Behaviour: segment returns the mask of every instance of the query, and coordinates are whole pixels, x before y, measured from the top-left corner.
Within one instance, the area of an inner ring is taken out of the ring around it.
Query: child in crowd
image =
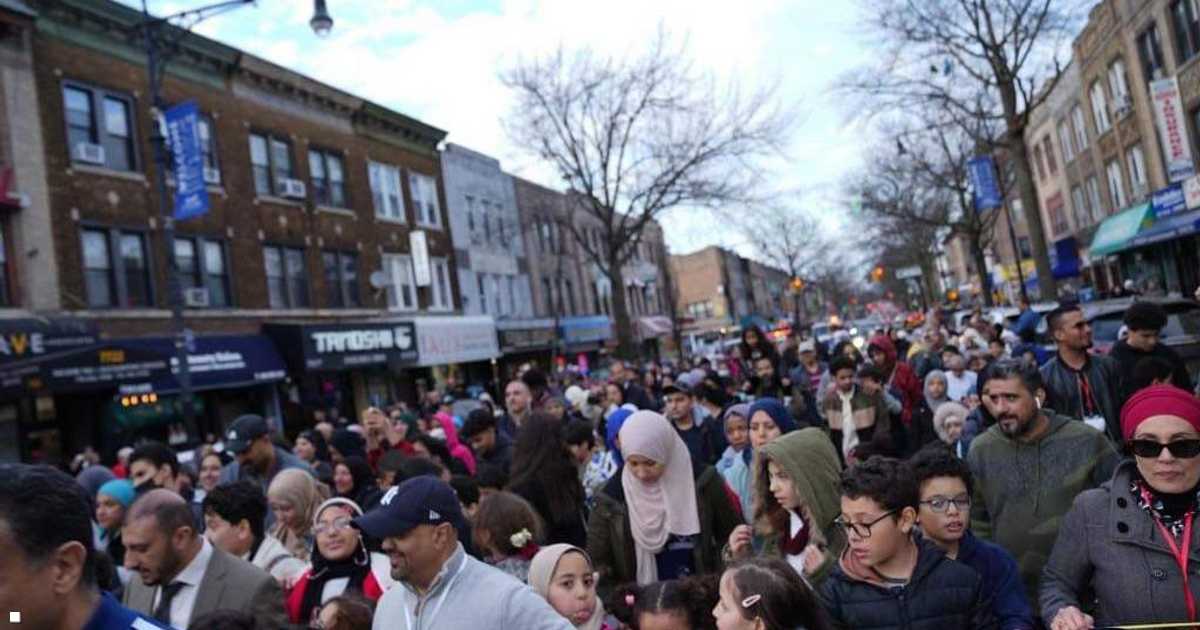
[[[719,600],[712,612],[718,630],[793,630],[800,628],[807,630],[832,630],[829,622],[814,593],[790,564],[778,558],[759,557],[735,565],[724,572],[719,583]]]
[[[982,579],[974,569],[949,559],[935,544],[915,536],[920,495],[911,471],[898,460],[876,456],[853,465],[843,472],[841,480],[841,514],[837,522],[846,532],[849,543],[832,575],[820,586],[820,597],[836,628],[859,628],[888,629],[937,627],[941,630],[993,630],[999,627],[984,593]]]
[[[479,487],[475,479],[469,476],[457,475],[451,478],[450,484],[454,490],[457,496],[464,515],[473,524],[475,515],[477,512],[480,499],[480,492]]]
[[[733,405],[726,409],[723,416],[724,430],[728,445],[717,464],[716,469],[724,478],[729,487],[738,497],[743,513],[748,519],[753,512],[753,493],[751,487],[751,476],[750,465],[753,451],[750,447],[749,430],[749,404],[742,403]]]
[[[652,583],[640,587],[632,584],[617,588],[613,593],[611,601],[614,615],[622,624],[621,628],[633,628],[639,630],[666,629],[713,630],[717,628],[712,612],[719,599],[718,577],[714,575],[700,575]]]
[[[539,549],[538,542],[542,540],[543,527],[540,518],[528,501],[511,492],[497,492],[480,501],[473,525],[472,536],[475,547],[488,563],[525,583],[527,578],[531,560]]]
[[[830,364],[830,373],[835,386],[831,387],[822,404],[830,436],[844,463],[849,464],[864,458],[871,454],[892,453],[892,441],[890,415],[882,395],[878,393],[871,395],[856,384],[857,362],[845,356],[836,356]]]
[[[1012,555],[1000,546],[976,538],[968,529],[972,491],[972,475],[966,463],[942,446],[934,445],[916,454],[909,463],[913,479],[918,485],[920,502],[918,522],[922,535],[940,548],[947,556],[975,569],[983,579],[983,592],[991,594],[991,607],[1003,630],[1022,630],[1034,628],[1033,614],[1022,583],[1016,562]]]
[[[554,544],[540,550],[534,557],[529,568],[528,581],[530,586],[575,627],[584,630],[610,630],[616,626],[607,623],[604,610],[596,591],[596,576],[590,559],[584,550],[567,544]]]
[[[596,448],[597,436],[591,423],[586,420],[576,420],[570,422],[564,427],[563,436],[568,450],[579,469],[580,479],[585,491],[586,503],[590,510],[594,506],[594,494],[600,491],[618,469],[604,450]]]

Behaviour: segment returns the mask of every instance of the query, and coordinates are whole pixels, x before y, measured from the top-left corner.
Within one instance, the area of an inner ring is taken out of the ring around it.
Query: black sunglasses
[[[1129,442],[1130,449],[1136,457],[1149,458],[1158,458],[1164,448],[1168,450],[1174,458],[1189,459],[1197,457],[1200,453],[1200,439],[1191,439],[1174,441],[1164,444],[1148,439],[1137,439]]]

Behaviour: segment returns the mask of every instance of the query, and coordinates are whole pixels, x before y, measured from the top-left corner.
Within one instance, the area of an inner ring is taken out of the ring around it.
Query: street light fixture
[[[314,0],[314,14],[310,21],[310,25],[314,33],[319,37],[323,38],[328,36],[333,26],[333,21],[326,7],[326,0]]]

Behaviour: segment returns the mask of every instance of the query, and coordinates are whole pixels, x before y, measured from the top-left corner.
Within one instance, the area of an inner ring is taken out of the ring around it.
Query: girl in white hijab
[[[528,584],[576,628],[580,630],[606,630],[610,628],[606,623],[604,608],[596,591],[596,577],[591,560],[585,551],[575,546],[559,543],[542,548],[533,558],[529,566]]]

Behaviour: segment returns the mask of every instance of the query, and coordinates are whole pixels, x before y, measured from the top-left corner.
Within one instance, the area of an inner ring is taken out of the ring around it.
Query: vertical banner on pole
[[[177,220],[184,220],[206,214],[210,208],[204,177],[204,161],[200,143],[199,124],[199,111],[194,101],[187,101],[169,109],[165,113],[166,132],[173,159],[176,190],[173,216]]]
[[[997,177],[993,158],[987,154],[972,158],[968,163],[969,176],[973,186],[976,211],[988,210],[1000,207],[1004,203]]]

